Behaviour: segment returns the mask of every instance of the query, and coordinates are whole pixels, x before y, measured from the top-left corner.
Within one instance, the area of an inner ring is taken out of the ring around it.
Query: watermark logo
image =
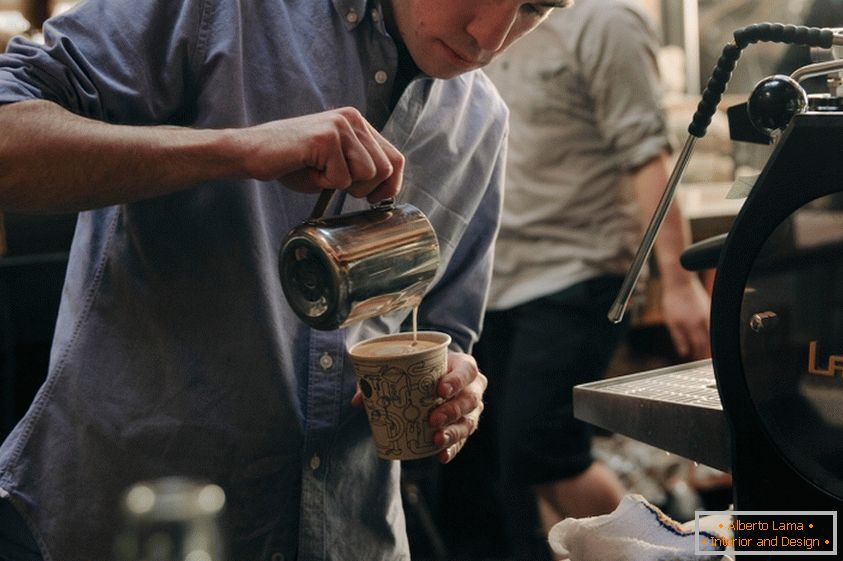
[[[782,511],[697,511],[695,518],[695,554],[703,556],[726,555],[837,555],[837,511],[802,511],[798,512]],[[721,520],[713,532],[700,532],[700,517],[715,517]]]

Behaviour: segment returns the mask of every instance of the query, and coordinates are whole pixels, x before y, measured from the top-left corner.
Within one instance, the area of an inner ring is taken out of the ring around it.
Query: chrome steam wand
[[[699,103],[688,130],[689,134],[672,172],[656,210],[647,228],[634,260],[608,313],[608,319],[614,323],[621,323],[629,300],[634,290],[643,268],[654,246],[657,235],[672,203],[678,186],[694,148],[696,140],[703,137],[725,89],[732,72],[744,48],[759,41],[797,44],[825,48],[843,44],[843,36],[835,34],[834,30],[790,25],[763,23],[739,29],[734,32],[734,42],[725,46]]]

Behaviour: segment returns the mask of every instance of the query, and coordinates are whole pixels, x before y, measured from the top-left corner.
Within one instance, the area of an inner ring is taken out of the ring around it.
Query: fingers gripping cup
[[[415,342],[411,331],[369,339],[352,346],[349,353],[358,381],[379,457],[386,459],[401,460],[417,459],[433,455],[441,449],[434,444],[433,436],[437,429],[431,427],[428,420],[431,410],[444,401],[437,394],[438,381],[447,371],[449,335],[437,332],[418,332]]]

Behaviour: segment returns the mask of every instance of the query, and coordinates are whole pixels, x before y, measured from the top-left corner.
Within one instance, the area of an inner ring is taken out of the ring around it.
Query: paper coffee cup
[[[447,372],[448,349],[451,339],[449,335],[437,332],[418,332],[414,342],[412,331],[373,338],[358,343],[351,347],[349,354],[355,370],[379,456],[385,459],[404,460],[422,458],[435,454],[441,449],[434,444],[433,436],[437,429],[431,427],[428,420],[430,412],[445,400],[437,396],[437,381]]]

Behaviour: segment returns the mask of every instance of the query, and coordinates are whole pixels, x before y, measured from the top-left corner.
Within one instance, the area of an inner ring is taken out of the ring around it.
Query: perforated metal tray
[[[662,449],[725,471],[731,468],[731,443],[730,434],[717,389],[711,360],[705,360],[578,385],[574,389],[574,414],[578,418],[608,430],[628,436]]]

